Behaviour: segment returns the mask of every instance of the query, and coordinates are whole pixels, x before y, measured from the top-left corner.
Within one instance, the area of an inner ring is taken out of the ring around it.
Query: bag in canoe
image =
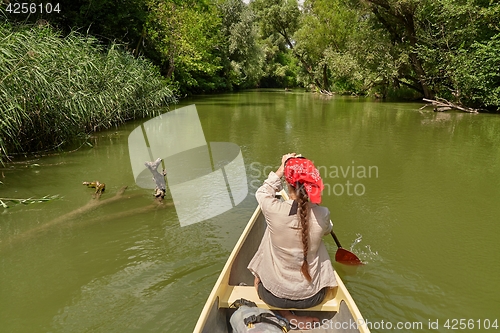
[[[290,325],[287,319],[284,318],[275,314],[270,310],[258,308],[255,303],[244,299],[239,299],[230,306],[238,308],[231,317],[230,322],[234,333],[279,333],[288,332],[290,329]]]

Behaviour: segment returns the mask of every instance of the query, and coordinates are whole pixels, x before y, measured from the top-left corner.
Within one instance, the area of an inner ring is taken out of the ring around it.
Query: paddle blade
[[[338,248],[338,249],[335,256],[335,260],[340,263],[348,265],[363,265],[363,262],[353,253],[349,251],[342,248]]]

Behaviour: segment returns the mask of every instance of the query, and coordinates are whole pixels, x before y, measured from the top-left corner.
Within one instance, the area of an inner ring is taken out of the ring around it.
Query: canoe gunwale
[[[224,295],[226,288],[229,284],[229,279],[232,266],[243,244],[247,238],[257,219],[261,212],[260,206],[257,206],[253,214],[242,233],[226,262],[206,302],[193,332],[201,332],[207,320],[207,316],[212,307],[215,302],[219,303],[220,298]]]

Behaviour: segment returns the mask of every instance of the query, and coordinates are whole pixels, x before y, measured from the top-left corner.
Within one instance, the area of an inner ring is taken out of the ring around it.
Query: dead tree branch
[[[162,173],[160,173],[156,170],[162,161],[162,159],[161,158],[157,158],[154,162],[145,162],[145,166],[150,170],[153,175],[153,179],[156,185],[155,193],[155,197],[163,199],[165,195],[166,191],[166,183],[165,178],[166,172],[164,169]]]
[[[432,100],[424,98],[423,97],[423,101],[431,103],[432,104],[429,104],[434,106],[434,111],[437,112],[442,112],[447,111],[453,109],[459,110],[464,112],[473,113],[479,113],[479,110],[465,107],[454,104],[442,98],[437,98],[436,100]],[[424,105],[421,109],[425,108],[426,107],[430,105],[428,104]]]

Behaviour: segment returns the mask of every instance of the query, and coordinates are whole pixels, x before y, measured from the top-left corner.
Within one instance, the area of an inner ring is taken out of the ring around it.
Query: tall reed
[[[53,149],[73,141],[93,131],[107,128],[130,119],[155,116],[159,113],[159,108],[175,101],[175,97],[156,67],[144,59],[137,59],[115,45],[107,48],[102,47],[96,39],[74,33],[62,38],[55,30],[48,26],[13,26],[5,22],[0,22],[0,163],[4,163],[10,154],[26,153]]]

